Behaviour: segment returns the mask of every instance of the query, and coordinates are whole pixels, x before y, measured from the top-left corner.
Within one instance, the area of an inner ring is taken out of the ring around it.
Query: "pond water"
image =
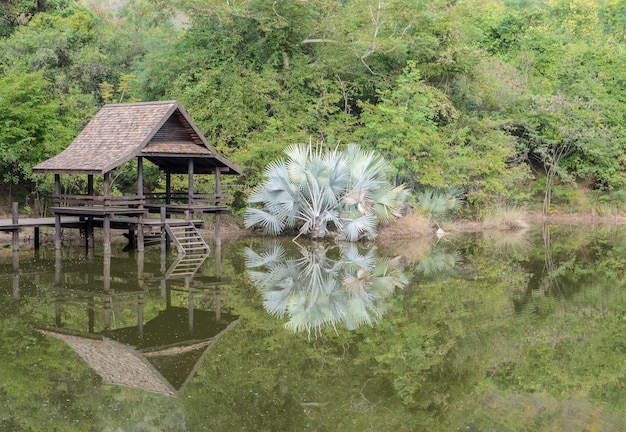
[[[149,248],[144,253],[126,252],[117,244],[111,256],[104,259],[98,246],[88,253],[77,246],[0,254],[0,431],[583,431],[626,431],[626,233],[617,226],[541,227],[514,233],[478,233],[354,246],[248,238],[226,245],[195,261]]]

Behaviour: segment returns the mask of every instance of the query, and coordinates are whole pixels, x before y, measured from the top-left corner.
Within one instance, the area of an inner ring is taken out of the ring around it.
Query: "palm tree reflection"
[[[315,243],[307,247],[300,246],[297,254],[288,254],[284,247],[276,241],[266,244],[265,250],[259,253],[249,248],[245,252],[248,274],[262,293],[265,309],[272,315],[279,318],[288,317],[285,327],[295,332],[319,333],[324,326],[331,325],[334,329],[339,322],[351,330],[365,324],[372,325],[385,313],[387,306],[385,299],[397,288],[402,288],[407,282],[402,270],[399,257],[393,259],[378,257],[374,248],[361,252],[356,244],[327,245]]]

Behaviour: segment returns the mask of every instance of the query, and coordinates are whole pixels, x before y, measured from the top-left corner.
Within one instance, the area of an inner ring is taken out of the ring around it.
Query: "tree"
[[[559,94],[549,98],[537,98],[526,121],[520,124],[507,126],[514,135],[518,136],[531,162],[538,162],[545,172],[546,178],[543,205],[543,213],[548,215],[551,205],[553,187],[557,179],[567,182],[572,182],[577,178],[585,178],[597,180],[596,172],[587,168],[594,165],[611,170],[619,169],[619,156],[621,151],[613,146],[611,130],[604,126],[603,116],[592,103]]]
[[[289,146],[285,151],[287,161],[281,160],[271,163],[266,169],[264,182],[257,187],[249,198],[249,204],[264,204],[262,209],[250,207],[246,210],[245,227],[260,225],[266,234],[277,235],[289,228],[298,229],[298,235],[308,235],[315,239],[329,237],[334,230],[339,238],[353,242],[360,238],[376,236],[376,224],[378,220],[388,220],[397,217],[407,195],[403,186],[393,187],[389,181],[389,165],[378,155],[371,151],[363,151],[357,144],[351,144],[343,151],[324,151],[320,145],[315,148],[309,143]]]
[[[0,77],[0,171],[2,175],[1,181],[10,184],[17,184],[22,180],[33,181],[31,170],[32,166],[53,155],[70,139],[70,131],[57,114],[62,105],[46,91],[50,84],[44,77],[42,72],[30,73],[16,71],[10,74]]]

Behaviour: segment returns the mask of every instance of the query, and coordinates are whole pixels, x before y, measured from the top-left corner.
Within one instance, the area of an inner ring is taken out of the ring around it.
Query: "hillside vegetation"
[[[35,197],[45,198],[51,192],[51,179],[32,175],[31,166],[63,150],[104,103],[176,99],[187,109],[194,121],[216,149],[244,169],[245,175],[226,184],[235,209],[242,212],[253,186],[259,183],[267,165],[292,144],[312,142],[332,149],[354,143],[380,154],[393,165],[395,183],[404,184],[414,198],[422,191],[463,190],[464,214],[481,218],[490,207],[517,205],[539,210],[623,212],[626,200],[624,120],[626,95],[626,0],[429,0],[417,2],[410,0],[263,0],[241,1],[205,0],[134,0],[114,2],[115,7],[103,9],[102,2],[59,0],[7,0],[0,5],[0,187],[6,199],[30,205]],[[114,186],[119,194],[134,189],[134,167],[126,166],[116,173]],[[146,189],[162,190],[164,183],[155,169],[146,168]],[[77,178],[63,186],[81,192],[87,179]],[[212,190],[211,179],[196,188]]]

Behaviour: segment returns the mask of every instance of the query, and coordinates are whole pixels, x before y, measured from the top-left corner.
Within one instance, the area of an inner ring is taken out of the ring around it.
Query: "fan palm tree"
[[[388,220],[398,216],[407,194],[403,186],[393,187],[389,180],[390,166],[383,158],[371,151],[365,151],[355,144],[351,144],[342,153],[338,150],[326,151],[309,143],[292,145],[285,150],[287,159],[273,162],[265,169],[265,179],[253,192],[248,201],[251,205],[260,204],[261,208],[248,206],[244,219],[246,227],[261,226],[266,234],[278,235],[288,229],[297,229],[298,236],[305,235],[317,240],[335,234],[341,240],[354,241],[364,237],[372,238],[376,236],[376,225],[379,220]]]

